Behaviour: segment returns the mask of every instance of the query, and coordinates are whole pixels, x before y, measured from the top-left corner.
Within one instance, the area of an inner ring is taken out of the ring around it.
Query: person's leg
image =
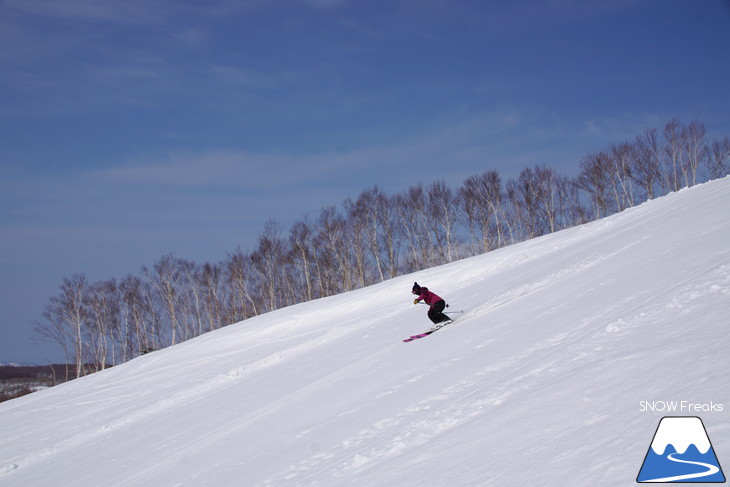
[[[440,300],[433,305],[429,310],[428,315],[431,320],[434,324],[437,324],[451,319],[443,313],[446,305],[444,300]]]
[[[435,324],[439,323],[439,315],[441,314],[434,305],[434,306],[430,307],[427,314],[430,320]]]

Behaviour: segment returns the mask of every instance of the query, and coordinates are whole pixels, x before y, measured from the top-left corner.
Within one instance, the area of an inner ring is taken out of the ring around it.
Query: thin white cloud
[[[315,184],[322,176],[337,174],[341,177],[347,171],[366,163],[358,154],[338,154],[334,153],[314,155],[258,154],[237,150],[225,151],[214,151],[192,152],[186,151],[172,152],[162,157],[148,157],[131,160],[115,167],[94,172],[94,177],[106,184],[135,185],[145,185],[190,188],[217,188],[224,190],[278,189],[283,192],[289,187],[303,183]]]
[[[341,5],[345,4],[345,0],[299,0],[303,3],[317,8],[325,9],[329,9],[341,6]]]
[[[149,157],[133,159],[115,167],[99,171],[95,174],[99,179],[109,184],[134,185],[162,185],[170,187],[181,186],[185,187],[206,186],[212,184],[220,184],[227,187],[236,182],[241,182],[245,184],[247,180],[240,177],[242,173],[254,173],[259,171],[262,163],[243,152],[210,151],[212,152],[195,153],[183,152],[171,153],[161,158]]]
[[[519,0],[508,2],[484,2],[479,5],[479,12],[475,14],[472,20],[482,23],[485,35],[501,35],[507,32],[514,34],[558,28],[569,24],[604,15],[626,10],[632,10],[649,0]]]
[[[26,14],[57,19],[98,22],[99,21],[128,22],[150,21],[156,19],[164,18],[164,13],[175,6],[169,2],[164,0],[136,0],[114,1],[80,0],[66,0],[62,1],[50,0],[6,0],[3,6]]]
[[[195,50],[201,49],[208,46],[209,40],[207,33],[202,28],[184,27],[173,33],[173,38],[177,40],[181,44]]]
[[[237,85],[260,89],[269,89],[278,87],[285,83],[288,75],[284,74],[271,74],[241,66],[225,65],[212,65],[210,69],[212,76],[217,82],[228,85]]]
[[[158,186],[193,189],[218,189],[226,191],[277,190],[287,199],[286,190],[296,187],[324,188],[336,181],[356,192],[372,184],[400,187],[451,175],[457,179],[491,168],[511,168],[518,171],[534,164],[560,165],[564,167],[577,166],[579,158],[587,152],[605,147],[609,142],[621,142],[615,139],[622,122],[618,120],[586,121],[583,126],[564,121],[535,107],[509,108],[453,119],[430,129],[384,143],[381,139],[372,145],[346,150],[302,154],[292,153],[254,153],[246,150],[172,151],[162,156],[146,156],[125,161],[110,168],[94,172],[100,183],[129,186]],[[575,143],[575,136],[583,131],[580,146]]]

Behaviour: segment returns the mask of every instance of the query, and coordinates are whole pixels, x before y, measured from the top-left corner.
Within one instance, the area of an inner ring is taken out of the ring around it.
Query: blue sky
[[[286,224],[377,184],[390,193],[442,178],[455,187],[469,176],[493,168],[509,179],[526,166],[545,164],[569,175],[575,172],[582,155],[634,137],[649,127],[660,129],[672,118],[704,121],[710,136],[730,134],[730,3],[726,0],[551,0],[547,1],[421,0],[356,1],[336,0],[210,0],[205,2],[178,0],[4,0],[0,2],[0,332],[0,361],[44,362],[61,358],[59,347],[30,342],[31,325],[65,277],[80,272],[94,280],[125,276],[169,253],[201,262],[218,262],[238,245],[250,249],[269,216]]]

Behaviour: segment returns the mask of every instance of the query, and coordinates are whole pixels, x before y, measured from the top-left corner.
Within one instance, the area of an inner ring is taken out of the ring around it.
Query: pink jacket
[[[417,299],[418,301],[423,300],[427,305],[433,306],[437,302],[443,299],[436,294],[431,292],[425,287],[421,287],[421,292]]]

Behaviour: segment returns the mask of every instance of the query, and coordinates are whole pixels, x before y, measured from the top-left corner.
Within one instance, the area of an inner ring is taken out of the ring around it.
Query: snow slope
[[[14,486],[362,486],[624,486],[633,484],[662,415],[701,416],[721,464],[730,465],[730,203],[730,177],[660,198],[607,219],[349,293],[269,313],[73,382],[0,404],[0,486]],[[421,340],[403,344],[402,339],[428,328],[425,306],[413,306],[410,291],[414,279],[446,298],[452,308],[466,310],[453,325]],[[647,410],[646,403],[662,408],[665,400],[695,405],[674,411]]]

